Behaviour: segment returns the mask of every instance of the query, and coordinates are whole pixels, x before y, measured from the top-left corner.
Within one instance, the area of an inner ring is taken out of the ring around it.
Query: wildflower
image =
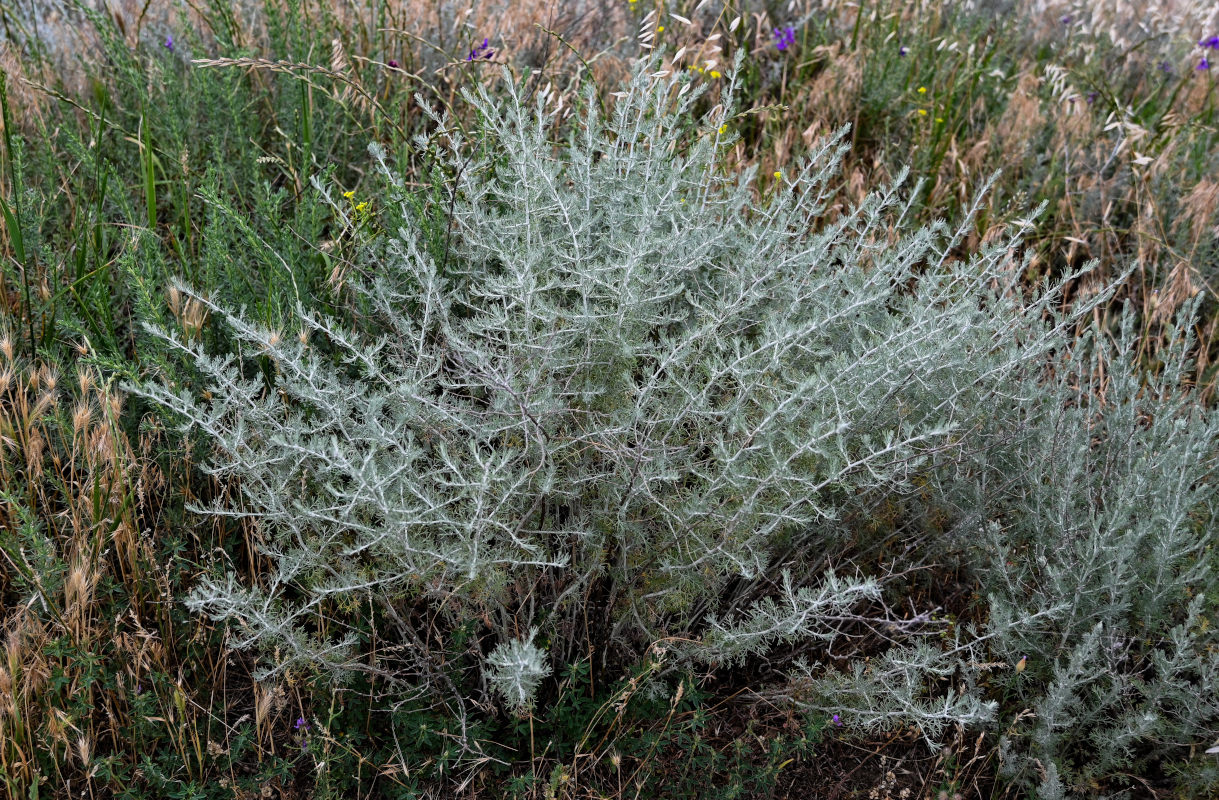
[[[1068,14],[1061,17],[1060,21],[1064,25],[1069,25],[1072,20],[1072,16]]]
[[[355,206],[355,212],[362,212],[366,210],[368,203],[366,202],[361,202]]]
[[[659,25],[661,26],[658,26],[657,31],[659,33],[664,31],[665,27],[663,25]]]
[[[920,108],[917,113],[921,116],[926,116],[928,112],[924,109]]]
[[[489,40],[485,37],[482,44],[471,50],[466,60],[467,62],[471,62],[479,60],[489,60],[494,57],[495,51],[489,47]]]
[[[1098,91],[1089,91],[1086,96],[1086,100],[1088,104],[1093,104],[1099,95]]]
[[[303,717],[298,717],[294,724],[294,729],[299,730],[303,729],[308,730],[309,726]]]
[[[841,727],[843,723],[842,722],[838,714],[834,714],[832,717],[833,722],[836,727]]]
[[[354,197],[354,191],[348,191],[343,193],[343,197],[350,200]]]
[[[719,134],[724,135],[727,131],[727,126],[728,125],[724,124],[720,126],[719,130]]]
[[[390,59],[387,63],[388,67],[396,69],[399,68],[399,64],[395,59]]]
[[[778,50],[783,51],[795,44],[794,30],[790,27],[781,30],[777,28],[773,31],[776,40],[775,45]]]
[[[168,51],[173,52],[175,47],[173,39],[172,34],[167,35],[166,39],[163,45]]]
[[[908,52],[908,48],[904,46],[900,46],[898,52],[899,57],[904,57]]]
[[[943,121],[944,121],[942,117],[936,117],[935,120],[936,123],[943,123]]]
[[[713,79],[717,79],[721,77],[721,73],[720,72],[715,70],[711,70],[710,75]]]
[[[1219,36],[1210,36],[1212,37],[1205,38],[1199,41],[1198,45],[1201,47],[1215,50],[1219,50]]]
[[[1210,69],[1209,61],[1207,57],[1203,56],[1200,61],[1195,70],[1201,71]]]
[[[916,90],[920,94],[926,94],[927,90],[925,86],[921,86]]]
[[[773,175],[775,179],[782,179],[782,172],[780,171],[774,171]]]

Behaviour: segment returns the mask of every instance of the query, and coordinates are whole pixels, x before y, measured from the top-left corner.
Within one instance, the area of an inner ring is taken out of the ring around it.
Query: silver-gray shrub
[[[1006,629],[991,641],[995,657],[1009,663],[1028,657],[1024,673],[1001,672],[1003,689],[1032,714],[1004,732],[1005,770],[1040,785],[1043,796],[1131,773],[1140,774],[1152,760],[1182,759],[1211,745],[1219,734],[1219,595],[1213,570],[1219,505],[1219,413],[1206,407],[1189,390],[1192,315],[1186,312],[1167,332],[1162,364],[1140,365],[1139,333],[1129,315],[1111,333],[1093,329],[1053,362],[1054,377],[1027,380],[1015,391],[1021,400],[997,408],[983,446],[957,464],[943,494],[957,502],[963,517],[957,531],[972,541],[971,555],[988,600],[991,630]],[[1011,626],[1012,621],[1043,615],[1036,626]],[[1059,763],[1051,776],[1044,765],[1053,761]]]
[[[841,132],[775,178],[730,168],[732,90],[707,114],[695,116],[699,93],[685,77],[657,74],[644,64],[604,117],[592,95],[556,144],[553,108],[508,80],[500,98],[483,90],[468,98],[481,113],[469,140],[443,116],[418,151],[432,150],[447,170],[451,202],[427,216],[379,147],[370,148],[385,187],[377,224],[353,270],[361,324],[350,328],[302,307],[299,331],[273,331],[182,286],[229,328],[239,352],[216,355],[168,330],[153,330],[204,374],[207,394],[153,383],[134,388],[211,441],[210,474],[240,486],[240,502],[203,510],[253,519],[271,570],[252,586],[220,572],[201,580],[188,605],[232,624],[238,647],[260,647],[270,672],[308,664],[336,672],[369,670],[444,702],[461,720],[494,689],[513,706],[527,706],[552,668],[586,657],[612,665],[657,643],[682,663],[716,669],[797,641],[836,645],[849,625],[900,621],[903,611],[885,607],[886,574],[863,575],[844,565],[825,534],[857,496],[910,492],[915,474],[964,458],[998,407],[1024,401],[1028,389],[1019,381],[1067,341],[1053,296],[1023,297],[1011,240],[961,255],[972,221],[916,227],[898,184],[872,194],[856,208],[828,208],[828,180],[844,152]],[[819,697],[860,726],[987,721],[996,704],[931,689],[961,664],[984,660],[987,642],[1040,620],[1005,622],[991,634],[960,630],[947,647],[929,643],[911,623],[883,667],[898,678],[822,683]],[[467,627],[475,620],[475,646],[444,653],[441,633]],[[382,647],[361,647],[360,615],[376,615]]]

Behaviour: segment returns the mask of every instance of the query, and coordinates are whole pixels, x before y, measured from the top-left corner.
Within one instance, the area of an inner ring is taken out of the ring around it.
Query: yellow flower
[[[782,179],[782,172],[780,171],[775,171],[773,174],[774,178],[778,179]]]
[[[343,197],[347,199],[352,199],[354,196],[354,191],[348,191],[343,193]]]
[[[925,86],[920,86],[917,90],[919,94],[926,94],[927,90]]]
[[[926,116],[928,114],[927,113],[926,109],[920,109],[922,108],[918,109],[918,114],[922,116]]]
[[[712,78],[717,79],[721,77],[721,73],[715,70],[711,70],[710,74]]]
[[[943,123],[943,121],[944,121],[942,117],[936,117],[935,120],[938,123]]]
[[[362,202],[355,206],[355,211],[359,212],[363,212],[367,208],[368,202]]]
[[[720,126],[719,130],[719,134],[726,134],[728,125],[724,124]]]
[[[662,24],[661,26],[658,26],[657,31],[658,32],[662,32],[666,29],[665,28]]]

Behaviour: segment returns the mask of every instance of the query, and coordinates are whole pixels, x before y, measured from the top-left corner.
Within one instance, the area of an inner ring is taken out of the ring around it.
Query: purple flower
[[[399,68],[399,64],[395,59],[390,59],[387,63],[388,67],[396,69]]]
[[[1203,56],[1198,64],[1195,69],[1201,71],[1210,69],[1210,64],[1208,58],[1205,56]]]
[[[1072,16],[1068,14],[1061,17],[1061,23],[1064,25],[1069,25],[1072,20]]]
[[[1088,104],[1093,104],[1099,95],[1098,91],[1088,91],[1086,98]]]
[[[1203,39],[1198,43],[1200,47],[1207,48],[1215,50],[1219,50],[1219,36],[1212,36]]]
[[[1173,71],[1171,62],[1164,60],[1159,64],[1159,69],[1166,74],[1171,75]]]
[[[466,60],[467,62],[471,62],[479,60],[489,60],[494,57],[495,51],[489,47],[489,40],[485,37],[482,44],[471,50]]]
[[[898,53],[899,57],[907,55],[908,51],[908,48],[904,46],[900,46]]]
[[[303,728],[308,731],[309,726],[303,717],[298,717],[294,724],[294,730],[300,730]]]
[[[168,51],[173,52],[175,47],[173,39],[172,34],[166,36],[167,37],[163,45]]]
[[[781,30],[777,28],[773,31],[776,40],[775,45],[778,50],[783,51],[795,44],[794,30],[790,27]]]
[[[832,718],[833,723],[837,727],[841,727],[843,723],[842,723],[839,714],[834,714]]]

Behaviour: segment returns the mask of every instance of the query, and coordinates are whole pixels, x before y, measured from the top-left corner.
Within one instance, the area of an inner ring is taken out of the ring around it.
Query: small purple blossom
[[[174,52],[175,47],[173,38],[171,33],[170,35],[167,35],[166,39],[163,45],[170,53]]]
[[[1096,91],[1089,91],[1086,96],[1086,100],[1088,104],[1093,104],[1100,94]]]
[[[834,714],[832,717],[833,722],[836,727],[841,727],[843,723],[842,722],[838,714]]]
[[[481,60],[489,60],[494,57],[495,51],[489,47],[489,40],[485,37],[482,44],[471,50],[466,60],[467,62],[471,62]]]
[[[779,51],[784,51],[795,43],[794,29],[790,27],[781,30],[777,28],[773,31],[776,40],[775,45]]]
[[[898,52],[899,57],[905,56],[908,52],[908,48],[904,46],[900,46]]]
[[[1167,75],[1171,75],[1173,71],[1172,63],[1164,59],[1159,65],[1159,69]]]
[[[298,731],[302,729],[308,730],[309,726],[306,721],[303,717],[298,717],[294,724],[294,729]]]
[[[1069,25],[1072,21],[1072,16],[1068,14],[1061,17],[1060,21],[1064,25]]]
[[[1199,71],[1210,70],[1210,64],[1208,58],[1204,55],[1195,69]]]
[[[1213,36],[1200,40],[1198,44],[1201,47],[1209,49],[1219,50],[1219,35]]]
[[[396,69],[399,68],[399,64],[395,59],[390,59],[387,63],[388,67]]]

